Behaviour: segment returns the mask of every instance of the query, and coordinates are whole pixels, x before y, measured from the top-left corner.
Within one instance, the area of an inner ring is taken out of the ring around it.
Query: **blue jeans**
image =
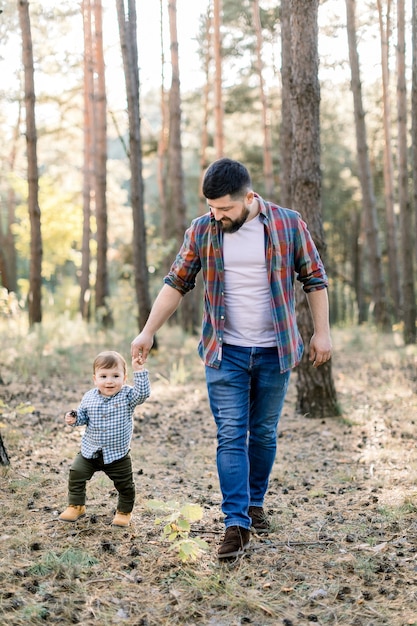
[[[280,373],[278,353],[276,348],[239,347],[225,344],[220,369],[205,366],[206,380],[210,405],[217,427],[217,465],[222,496],[222,510],[225,516],[225,527],[236,525],[249,529],[251,525],[251,520],[248,514],[248,506],[262,506],[276,454],[277,442],[277,428],[289,382],[290,372]]]

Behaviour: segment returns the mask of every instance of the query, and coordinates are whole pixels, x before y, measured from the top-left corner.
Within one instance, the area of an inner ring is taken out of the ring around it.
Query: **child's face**
[[[94,382],[100,393],[106,396],[112,396],[119,392],[126,380],[126,376],[124,372],[122,365],[111,368],[97,368],[93,377]]]

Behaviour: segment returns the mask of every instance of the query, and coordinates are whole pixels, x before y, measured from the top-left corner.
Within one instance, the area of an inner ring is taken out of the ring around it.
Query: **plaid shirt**
[[[150,396],[150,385],[148,371],[134,372],[134,386],[124,385],[120,391],[113,396],[103,396],[96,387],[85,393],[77,410],[77,418],[75,426],[87,425],[83,435],[81,445],[81,453],[86,458],[93,458],[96,452],[102,451],[104,464],[108,464],[125,456],[129,451],[133,430],[133,414],[136,406],[143,403]]]
[[[328,283],[326,273],[315,245],[305,223],[298,212],[269,203],[255,194],[260,206],[260,218],[264,226],[266,268],[270,284],[271,307],[281,371],[286,371],[297,365],[301,359],[303,351],[303,343],[296,323],[294,281],[295,277],[300,281],[306,293],[326,288]],[[164,282],[179,291],[184,295],[194,287],[197,274],[202,269],[205,290],[202,332],[198,350],[201,357],[206,365],[218,368],[221,362],[225,313],[223,252],[222,254],[223,234],[211,213],[211,211],[192,221],[185,234],[182,246]]]

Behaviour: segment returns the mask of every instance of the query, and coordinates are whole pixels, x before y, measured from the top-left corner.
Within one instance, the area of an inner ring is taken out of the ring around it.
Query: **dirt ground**
[[[266,537],[253,535],[247,555],[235,563],[219,564],[215,555],[224,531],[215,461],[215,429],[207,402],[203,371],[192,338],[164,349],[150,359],[152,397],[137,410],[132,448],[137,495],[132,526],[126,530],[110,527],[116,500],[112,485],[104,475],[97,474],[88,486],[87,516],[73,525],[58,521],[58,514],[65,508],[68,468],[80,445],[80,430],[63,425],[63,411],[76,407],[84,391],[91,387],[90,376],[69,374],[63,365],[42,385],[35,376],[24,382],[0,370],[0,431],[10,456],[11,466],[0,469],[0,623],[11,625],[52,623],[94,625],[126,624],[135,626],[184,625],[233,626],[241,624],[299,626],[309,625],[396,626],[417,625],[417,443],[417,347],[405,348],[395,338],[364,330],[334,332],[335,352],[332,368],[343,417],[314,420],[295,414],[295,373],[280,422],[278,453],[265,506],[272,521],[272,532]],[[194,562],[182,562],[146,505],[150,499],[200,504],[204,514],[202,520],[192,525],[191,536],[203,539],[210,545]]]

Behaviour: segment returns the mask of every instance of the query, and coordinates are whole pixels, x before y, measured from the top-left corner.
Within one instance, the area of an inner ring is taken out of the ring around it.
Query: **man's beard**
[[[227,217],[223,217],[222,219],[217,222],[224,233],[230,234],[235,232],[239,230],[243,225],[245,223],[250,212],[248,208],[244,207],[241,214],[237,219],[233,220]]]

